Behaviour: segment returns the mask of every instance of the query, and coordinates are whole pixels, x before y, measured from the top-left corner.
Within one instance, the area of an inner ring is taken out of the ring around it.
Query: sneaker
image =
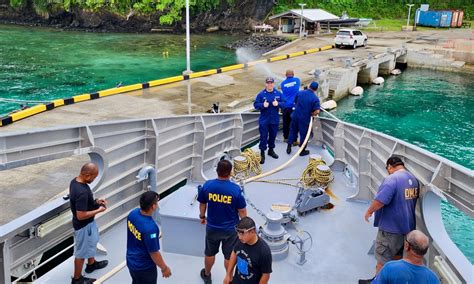
[[[374,277],[370,279],[360,279],[358,280],[358,284],[369,284],[376,278]]]
[[[92,278],[88,278],[81,275],[82,276],[78,279],[76,279],[72,278],[71,280],[71,284],[94,284],[92,283],[96,281],[96,279]]]
[[[204,268],[200,271],[200,275],[203,280],[205,284],[212,284],[211,275],[211,274],[207,276],[205,274],[205,268]]]
[[[299,146],[300,145],[298,141],[294,141],[296,142],[293,142],[293,146]]]
[[[99,261],[96,260],[93,264],[89,265],[88,263],[86,266],[85,272],[87,273],[91,273],[96,270],[99,269],[101,269],[107,266],[108,265],[108,261],[107,260]]]
[[[305,156],[309,154],[311,152],[308,150],[304,150],[298,155],[303,156]]]

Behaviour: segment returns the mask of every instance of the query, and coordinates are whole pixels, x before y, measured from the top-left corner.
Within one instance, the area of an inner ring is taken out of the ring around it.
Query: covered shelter
[[[303,21],[303,32],[309,34],[313,34],[317,30],[319,22],[326,22],[340,19],[339,17],[324,10],[320,9],[293,9],[270,17],[269,20],[278,19],[279,21],[279,31],[286,33],[299,33],[300,28],[300,24],[301,18]]]

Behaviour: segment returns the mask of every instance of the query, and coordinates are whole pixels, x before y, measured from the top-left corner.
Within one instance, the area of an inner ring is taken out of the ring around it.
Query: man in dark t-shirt
[[[154,211],[158,208],[158,203],[159,197],[157,193],[152,191],[146,191],[140,198],[140,208],[136,208],[131,211],[127,218],[127,247],[126,258],[127,264],[132,280],[132,284],[157,284],[157,270],[156,266],[160,267],[163,277],[167,278],[171,276],[171,271],[164,261],[160,252],[159,236],[160,232],[158,227],[152,216]]]
[[[94,270],[103,268],[107,266],[108,260],[98,261],[95,260],[96,246],[99,240],[99,232],[96,223],[94,219],[95,215],[106,210],[107,201],[103,199],[94,199],[92,192],[88,184],[92,183],[98,175],[98,169],[96,165],[92,163],[87,163],[81,169],[80,175],[72,180],[70,184],[69,196],[70,200],[70,206],[73,216],[72,222],[74,229],[74,274],[71,283],[92,283],[95,279],[82,276],[82,270],[85,260],[88,259],[85,271],[91,274]]]
[[[239,240],[235,246],[231,255],[228,266],[226,276],[224,280],[224,284],[232,283],[235,284],[243,283],[248,284],[264,284],[268,283],[272,269],[272,258],[271,251],[267,243],[257,235],[255,223],[250,217],[243,217],[236,226]],[[234,274],[234,266],[236,268]]]

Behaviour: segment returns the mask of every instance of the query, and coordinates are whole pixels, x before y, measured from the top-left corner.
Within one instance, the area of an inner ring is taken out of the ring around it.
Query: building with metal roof
[[[303,18],[303,32],[308,33],[314,33],[317,27],[317,23],[322,22],[326,22],[340,19],[339,17],[324,10],[320,9],[293,9],[270,17],[269,20],[278,19],[279,21],[279,31],[286,33],[295,33],[299,32],[300,28],[300,22]]]

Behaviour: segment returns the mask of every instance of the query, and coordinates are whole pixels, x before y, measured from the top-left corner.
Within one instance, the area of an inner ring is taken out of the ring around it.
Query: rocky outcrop
[[[20,9],[14,9],[9,6],[9,0],[0,0],[0,22],[7,23],[34,25],[54,26],[59,28],[88,30],[93,31],[130,32],[149,32],[153,29],[158,30],[171,30],[175,32],[182,32],[185,28],[185,19],[171,26],[162,26],[159,22],[160,15],[158,12],[147,16],[137,15],[128,16],[120,15],[107,11],[103,10],[96,12],[87,11],[77,8],[72,8],[70,12],[62,10],[51,12],[45,15],[38,15],[32,7],[32,0],[28,0],[28,4],[24,7]],[[231,32],[243,32],[251,30],[254,25],[264,19],[274,6],[274,0],[235,0],[233,5],[228,4],[227,1],[222,0],[220,6],[213,10],[201,12],[191,16],[191,29],[195,32],[205,32],[206,28],[219,26],[219,30]]]
[[[231,49],[246,48],[251,49],[260,54],[262,54],[281,46],[289,42],[290,40],[286,38],[255,34],[245,39],[237,41],[233,43],[224,46]]]

